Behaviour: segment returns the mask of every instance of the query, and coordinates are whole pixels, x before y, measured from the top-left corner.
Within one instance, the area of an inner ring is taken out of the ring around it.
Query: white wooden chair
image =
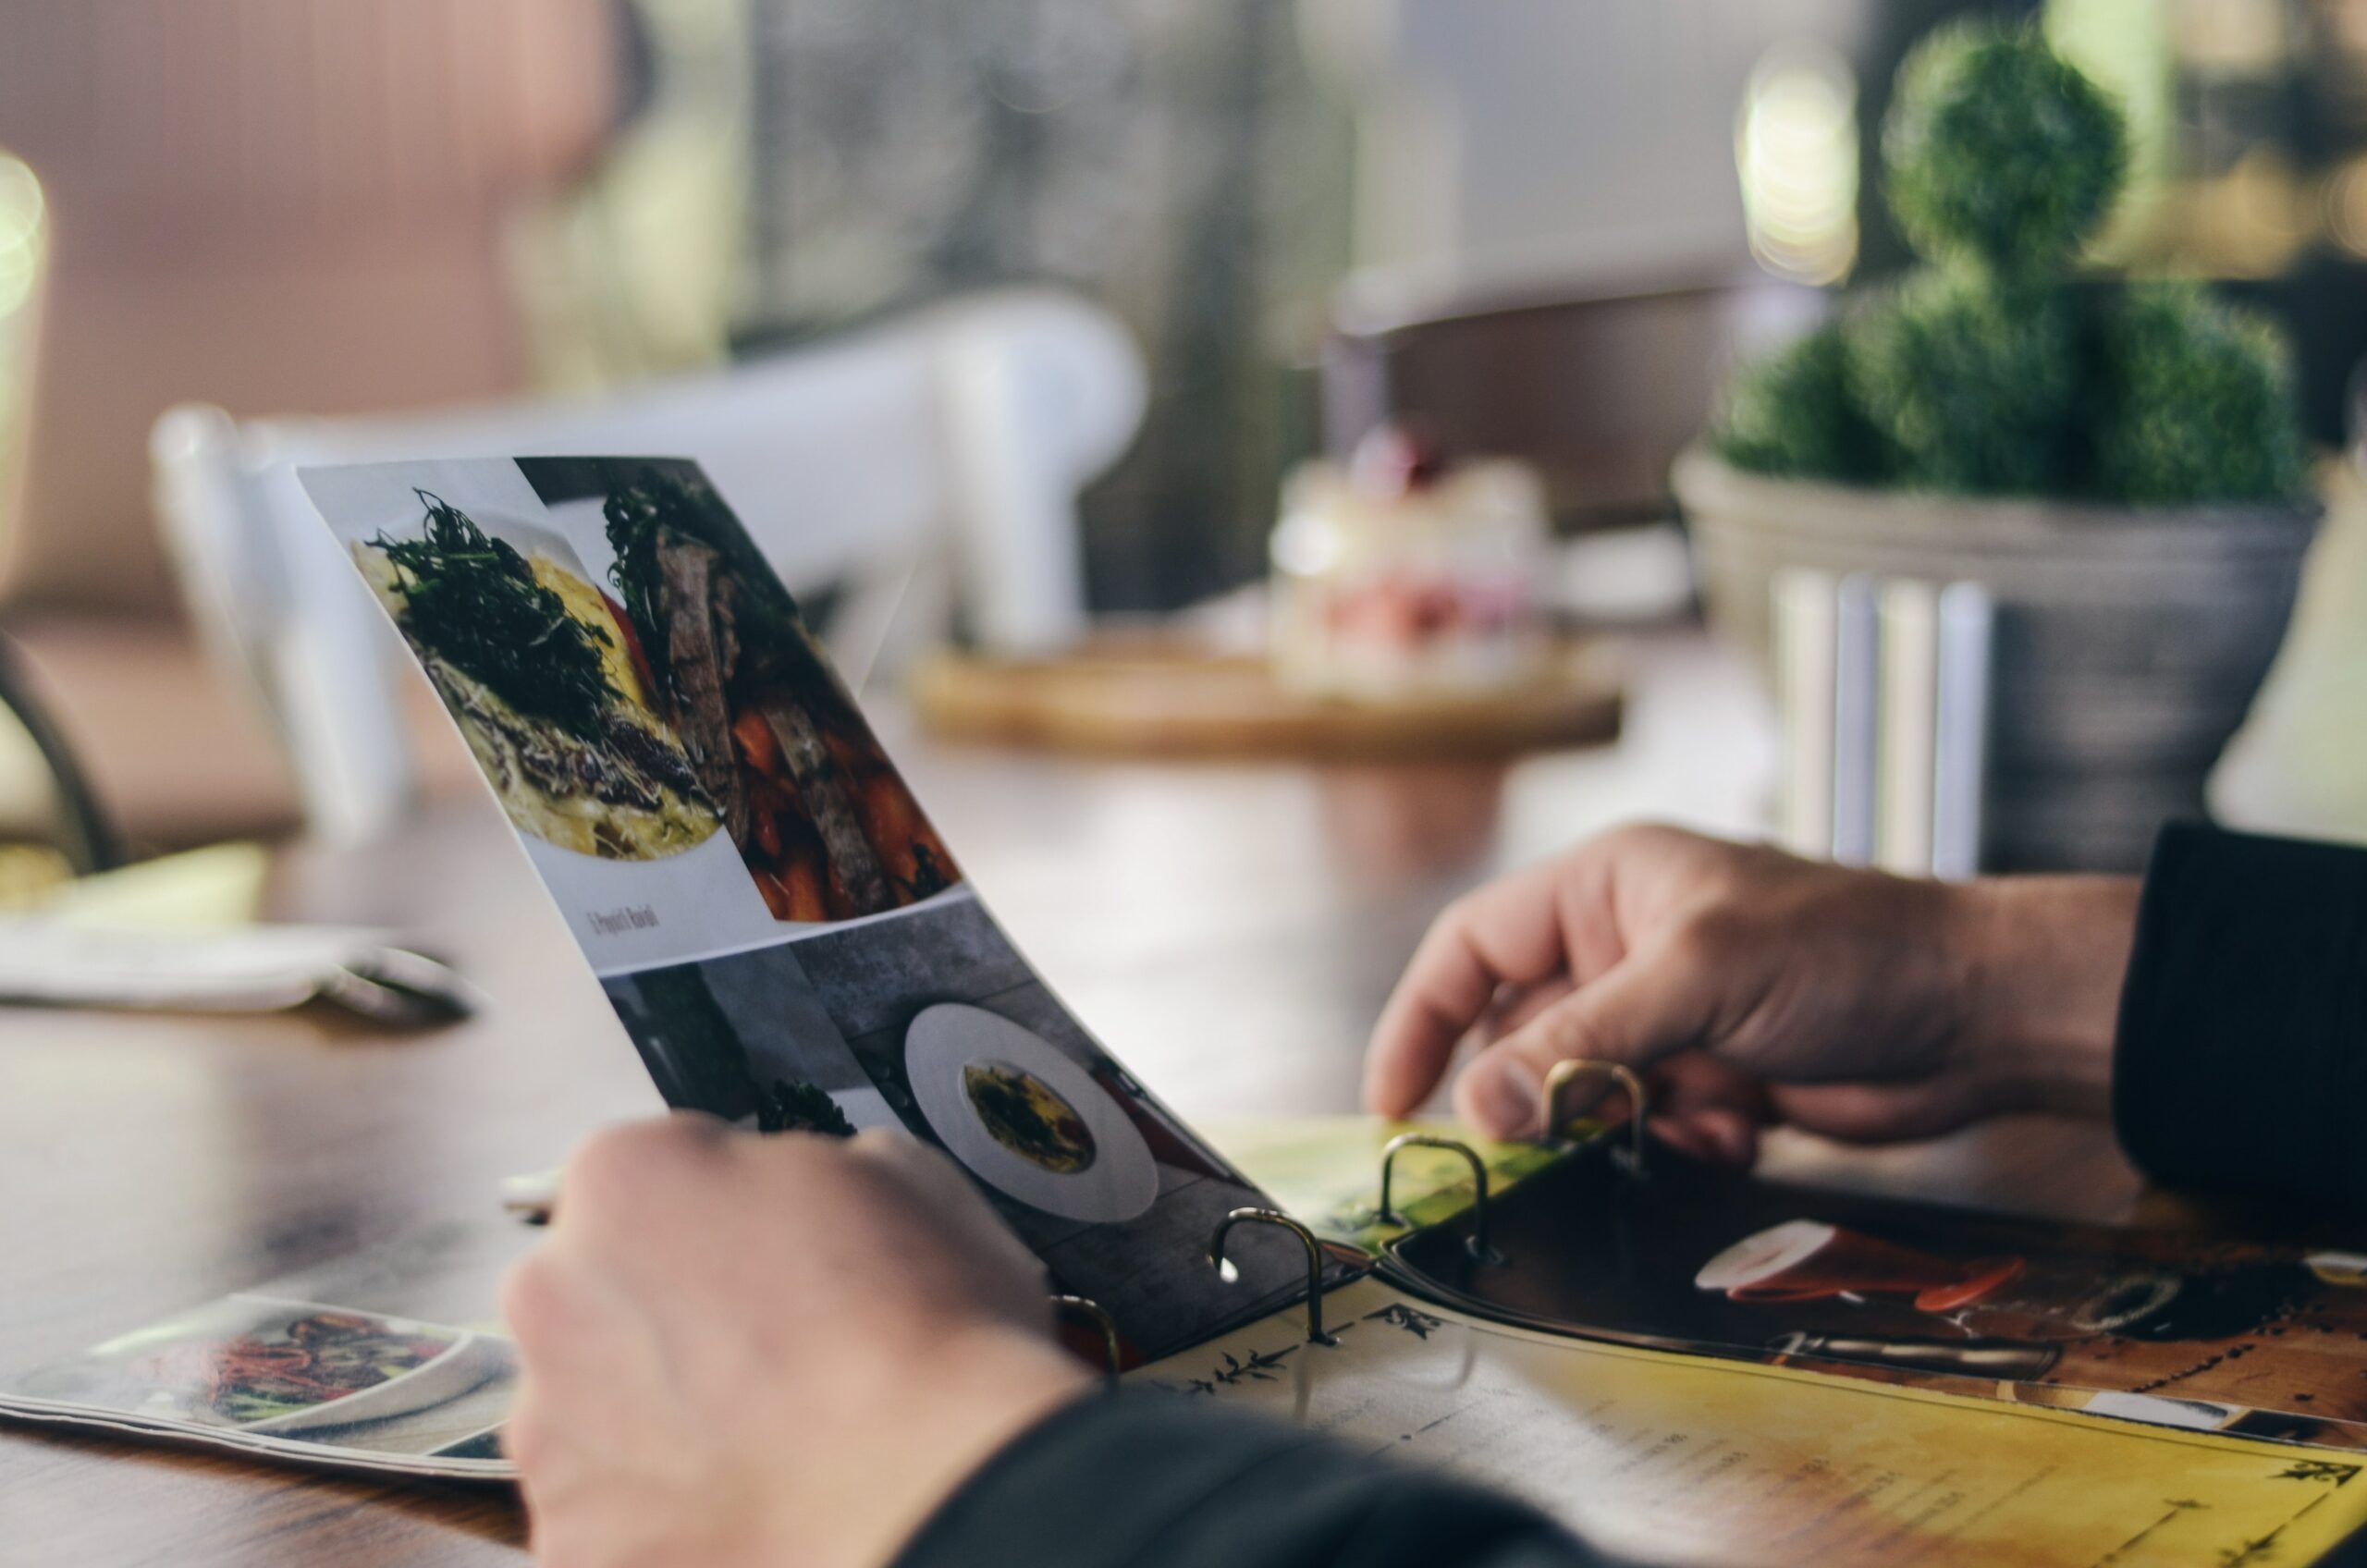
[[[1049,290],[1012,289],[964,297],[809,350],[596,398],[380,419],[238,421],[211,406],[177,407],[160,419],[152,440],[158,508],[192,611],[214,653],[251,682],[295,768],[310,827],[331,839],[366,838],[400,815],[419,792],[419,760],[399,697],[409,661],[293,479],[296,465],[435,457],[574,455],[684,456],[699,460],[794,593],[838,590],[828,640],[852,681],[959,623],[987,647],[1039,652],[1074,639],[1085,622],[1075,496],[1123,451],[1143,415],[1147,383],[1138,349],[1096,306]]]

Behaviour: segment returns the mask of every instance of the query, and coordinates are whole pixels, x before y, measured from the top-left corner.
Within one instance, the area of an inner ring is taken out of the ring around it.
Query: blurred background
[[[2125,109],[2131,182],[2096,251],[2118,269],[2213,279],[2291,324],[2306,431],[2328,453],[2349,438],[2351,374],[2367,344],[2367,4],[2358,0],[2085,0],[1983,7],[1913,0],[0,0],[0,467],[5,623],[96,790],[140,843],[164,847],[288,827],[306,809],[276,709],[235,692],[239,650],[226,656],[160,522],[151,434],[168,409],[200,403],[235,421],[359,419],[486,405],[555,405],[817,352],[1004,285],[1052,286],[1121,325],[1142,367],[1140,416],[1075,489],[1077,595],[1092,616],[1171,612],[1262,580],[1286,474],[1394,421],[1463,453],[1520,457],[1539,475],[1554,539],[1651,532],[1669,516],[1668,465],[1709,416],[1730,359],[1815,318],[1833,288],[1883,278],[1906,262],[1871,173],[1894,67],[1918,36],[1960,10],[2030,18]],[[2330,523],[2272,695],[2290,715],[2267,771],[2312,787],[2250,815],[2326,832],[2367,828],[2367,762],[2313,745],[2361,703],[2356,551]],[[1601,573],[1646,582],[1614,614],[1683,621],[1694,612],[1681,552],[1648,543]],[[59,787],[32,773],[5,807],[35,813]],[[947,630],[977,642],[977,616],[955,605]]]

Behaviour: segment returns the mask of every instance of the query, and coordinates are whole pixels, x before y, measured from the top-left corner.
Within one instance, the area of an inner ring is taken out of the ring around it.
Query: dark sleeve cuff
[[[899,1558],[899,1568],[1591,1568],[1603,1562],[1522,1505],[1452,1482],[1356,1455],[1300,1429],[1206,1404],[1189,1396],[1143,1390],[1084,1401],[1055,1414],[997,1455],[937,1513]]]
[[[2119,1017],[2114,1076],[2115,1123],[2125,1152],[2151,1178],[2170,1185],[2367,1204],[2367,1139],[2358,1135],[2367,1105],[2367,850],[2246,836],[2182,823],[2163,830],[2149,864]]]

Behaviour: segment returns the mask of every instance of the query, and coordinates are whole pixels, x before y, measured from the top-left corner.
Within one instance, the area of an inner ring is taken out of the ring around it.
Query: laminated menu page
[[[1885,1568],[1903,1563],[2075,1568],[2297,1564],[2316,1561],[2367,1520],[2367,1486],[2359,1457],[2176,1430],[1625,1345],[1587,1341],[1488,1321],[1409,1296],[1370,1277],[1329,1293],[1320,1343],[1293,1314],[1277,1316],[1131,1374],[1128,1380],[1187,1401],[1244,1407],[1305,1425],[1365,1453],[1442,1468],[1527,1501],[1601,1550],[1646,1561],[1744,1568]]]
[[[1383,1272],[1423,1295],[1490,1318],[1565,1334],[2177,1427],[2367,1452],[2367,1255],[2298,1240],[2245,1240],[1996,1214],[1920,1200],[1802,1186],[1648,1145],[1627,1159],[1628,1140],[1602,1136],[1546,1145],[1493,1144],[1452,1125],[1340,1117],[1217,1125],[1210,1131],[1258,1184],[1317,1231],[1374,1256]]]
[[[532,1232],[498,1220],[437,1227],[140,1325],[120,1327],[43,1364],[0,1378],[0,1417],[191,1444],[310,1467],[466,1480],[501,1480],[515,1475],[498,1440],[517,1387],[518,1358],[493,1310],[499,1275],[528,1245]]]
[[[1268,1200],[1112,1058],[1055,997],[994,921],[885,752],[766,557],[693,462],[660,459],[521,458],[300,469],[297,478],[440,696],[666,1099],[750,1128],[846,1134],[868,1126],[901,1129],[950,1153],[1046,1265],[1058,1289],[1096,1302],[1112,1317],[1128,1358],[1157,1357],[1270,1311],[1305,1290],[1305,1263],[1291,1237],[1267,1230],[1241,1234],[1220,1276],[1205,1249],[1226,1213]]]

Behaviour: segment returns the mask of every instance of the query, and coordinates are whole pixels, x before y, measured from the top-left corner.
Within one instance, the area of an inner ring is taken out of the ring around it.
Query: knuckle
[[[858,1131],[852,1138],[842,1140],[839,1146],[850,1154],[861,1158],[898,1162],[909,1160],[914,1151],[922,1147],[917,1139],[898,1131],[883,1127],[872,1127]]]
[[[1722,900],[1701,905],[1681,917],[1671,935],[1670,947],[1674,957],[1695,967],[1715,966],[1738,955],[1754,941],[1753,920],[1749,913],[1736,903]]]
[[[844,1171],[856,1172],[897,1187],[923,1186],[934,1179],[938,1157],[935,1150],[909,1133],[876,1127],[858,1133],[855,1137],[818,1152]]]
[[[850,1138],[809,1131],[787,1132],[741,1141],[736,1152],[775,1172],[791,1172],[797,1181],[827,1181],[832,1171],[844,1168],[852,1152],[866,1147],[873,1139],[889,1135],[883,1129],[864,1129]]]
[[[1611,830],[1593,841],[1589,848],[1597,847],[1617,853],[1641,853],[1665,850],[1682,844],[1699,841],[1698,836],[1665,822],[1647,820],[1625,824]]]
[[[538,1253],[513,1266],[503,1279],[498,1296],[498,1311],[524,1354],[539,1344],[564,1312],[563,1291],[544,1254]]]
[[[1589,1060],[1597,1059],[1600,1053],[1599,1032],[1588,1014],[1578,1009],[1559,1010],[1538,1021],[1540,1026],[1508,1043],[1509,1053],[1527,1065],[1539,1081],[1564,1060]]]
[[[1484,889],[1473,889],[1458,895],[1443,906],[1429,926],[1426,938],[1428,943],[1458,942],[1479,923],[1485,908]]]
[[[714,1153],[717,1123],[680,1116],[643,1121],[603,1130],[585,1141],[568,1162],[561,1185],[560,1212],[563,1219],[570,1208],[604,1211],[631,1207],[652,1183],[683,1176],[698,1167]]]

